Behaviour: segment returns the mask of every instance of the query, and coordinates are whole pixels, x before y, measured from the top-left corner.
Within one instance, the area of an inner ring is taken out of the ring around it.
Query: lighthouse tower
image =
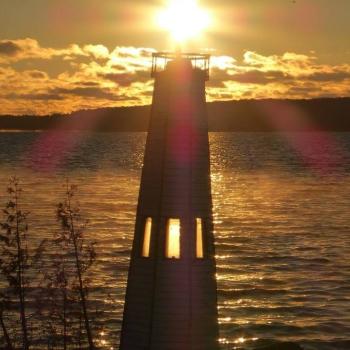
[[[209,78],[209,55],[157,53],[153,55],[152,76],[155,80],[154,94],[137,210],[134,240],[132,249],[121,336],[120,350],[218,350],[217,298],[215,272],[215,259],[213,229],[209,150],[205,89],[205,83]]]

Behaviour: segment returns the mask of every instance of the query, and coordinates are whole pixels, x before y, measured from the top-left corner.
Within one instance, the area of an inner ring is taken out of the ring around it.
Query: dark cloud
[[[224,81],[233,81],[242,84],[250,84],[263,85],[271,83],[278,83],[283,84],[292,83],[300,81],[307,82],[342,82],[350,79],[350,72],[346,70],[342,71],[318,71],[313,73],[300,75],[294,75],[286,73],[281,70],[262,71],[264,70],[253,69],[242,72],[231,74],[228,71],[215,68],[212,71],[209,86],[214,87],[224,87]]]
[[[126,87],[130,86],[132,83],[141,82],[146,82],[150,80],[151,80],[150,73],[148,70],[144,70],[140,71],[123,73],[100,73],[97,75],[101,78],[112,81],[118,84],[119,86]]]
[[[115,64],[113,65],[112,66],[113,70],[114,69],[123,71],[127,69],[126,66],[127,65]]]
[[[150,80],[151,80],[151,74],[149,70],[137,70],[135,76],[136,74],[137,81],[146,82]]]
[[[59,94],[49,93],[42,93],[34,94],[36,93],[24,94],[16,94],[12,93],[5,96],[5,98],[16,100],[21,100],[19,99],[27,100],[46,101],[55,100],[59,101],[64,100],[64,97],[60,96]]]
[[[139,52],[141,56],[146,57],[152,57],[153,52],[152,52],[149,50],[145,49],[141,49]]]
[[[276,82],[280,82],[278,83],[289,81],[293,79],[292,77],[280,71],[267,71],[255,70],[252,70],[245,72],[231,75],[229,80],[237,82],[243,84],[267,84]]]
[[[153,90],[149,90],[145,91],[141,94],[144,96],[148,97],[152,97],[153,95]]]
[[[234,96],[230,93],[224,92],[218,92],[210,94],[211,97],[218,100],[222,99],[226,100],[228,99],[232,99],[233,97]]]
[[[88,87],[99,87],[100,85],[100,83],[98,82],[91,81],[87,81],[85,82],[81,82],[80,85]]]
[[[126,87],[129,86],[136,81],[134,75],[130,73],[102,73],[98,74],[98,76],[103,79],[109,80],[118,84],[118,85]]]
[[[100,99],[117,100],[123,100],[122,97],[115,94],[109,89],[105,89],[96,87],[76,87],[74,88],[55,88],[50,91],[50,93],[54,94],[63,95],[72,95],[81,97],[92,98]]]
[[[53,95],[57,95],[62,96],[70,95],[82,97],[100,99],[104,99],[112,101],[126,101],[133,100],[135,101],[139,99],[136,97],[120,95],[113,93],[112,90],[94,87],[76,87],[71,89],[67,88],[57,88],[51,89],[49,93]]]
[[[212,68],[210,74],[210,79],[208,85],[208,86],[213,87],[221,87],[219,88],[225,87],[224,82],[224,81],[228,81],[231,80],[231,76],[227,71],[227,70],[216,68]]]
[[[13,57],[15,56],[22,51],[21,47],[19,46],[15,43],[11,41],[0,41],[0,55]]]
[[[33,78],[34,79],[43,79],[47,78],[47,74],[45,72],[37,71],[32,71],[28,72],[29,76]]]
[[[298,96],[303,94],[307,95],[311,91],[313,87],[311,86],[293,86],[288,89],[288,94],[293,95],[298,95]]]
[[[350,79],[350,71],[340,71],[324,72],[320,71],[322,72],[316,72],[312,74],[306,76],[302,76],[298,79],[304,80],[308,80],[318,82],[341,82]]]
[[[255,69],[237,73],[230,74],[227,70],[218,69],[218,68],[212,69],[210,81],[209,86],[214,87],[223,87],[225,86],[224,82],[228,81],[232,81],[243,84],[253,84],[262,85],[276,82],[280,82],[278,83],[294,80],[293,77],[281,71],[263,71]]]

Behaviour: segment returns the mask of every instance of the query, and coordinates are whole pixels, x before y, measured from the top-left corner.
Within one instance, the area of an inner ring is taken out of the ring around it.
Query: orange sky
[[[150,56],[153,51],[171,48],[169,36],[156,26],[154,19],[156,12],[165,6],[166,1],[156,0],[101,1],[93,0],[2,0],[0,16],[0,114],[41,114],[68,112],[79,109],[111,106],[149,104],[153,85],[149,74]],[[350,23],[347,18],[350,11],[350,0],[298,0],[294,3],[290,0],[219,0],[204,0],[199,3],[210,12],[214,19],[210,30],[202,37],[187,44],[191,50],[208,51],[213,55],[211,77],[207,90],[208,100],[252,98],[307,98],[327,96],[350,96]]]

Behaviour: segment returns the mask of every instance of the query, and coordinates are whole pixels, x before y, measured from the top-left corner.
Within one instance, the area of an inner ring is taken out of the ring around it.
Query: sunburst
[[[209,12],[200,7],[196,0],[169,0],[167,8],[158,13],[157,18],[158,25],[162,28],[170,32],[173,39],[176,43],[180,44],[190,39],[197,37],[209,27],[211,23],[211,17]]]

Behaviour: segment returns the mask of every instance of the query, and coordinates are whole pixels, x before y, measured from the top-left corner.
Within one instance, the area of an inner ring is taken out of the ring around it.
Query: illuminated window
[[[180,220],[171,218],[172,219],[168,219],[166,233],[166,247],[165,254],[166,258],[170,258],[179,259],[180,257]]]
[[[145,221],[145,225],[143,241],[142,250],[142,257],[148,258],[150,255],[150,246],[151,238],[152,222],[152,218],[148,217]]]
[[[203,232],[202,219],[200,218],[196,218],[196,257],[201,259],[204,258],[203,241]]]

